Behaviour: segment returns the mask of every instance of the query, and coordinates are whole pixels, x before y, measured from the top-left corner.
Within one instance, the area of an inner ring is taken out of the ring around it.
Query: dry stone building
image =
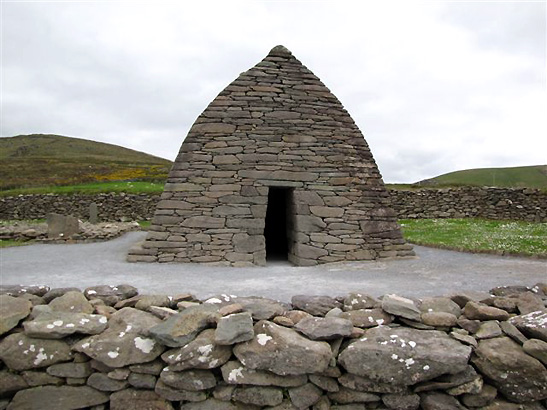
[[[135,261],[226,263],[237,266],[265,264],[267,259],[279,257],[301,266],[348,260],[365,260],[413,255],[412,247],[404,242],[380,174],[363,135],[342,105],[320,80],[283,46],[277,46],[258,64],[242,74],[219,94],[196,120],[183,143],[169,176],[146,240],[131,250],[128,260]]]

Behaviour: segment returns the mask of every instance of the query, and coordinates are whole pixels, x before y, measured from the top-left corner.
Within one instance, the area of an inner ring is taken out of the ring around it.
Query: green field
[[[114,145],[87,140],[54,135],[35,134],[18,136],[6,138],[0,138],[0,190],[37,187],[45,187],[88,184],[117,181],[159,181],[163,184],[172,165],[171,161],[133,150]]]
[[[445,174],[413,184],[413,186],[422,187],[457,186],[482,186],[522,188],[527,187],[532,188],[547,189],[547,165],[539,165],[537,166],[532,166],[501,168],[491,168],[473,169],[457,171]]]
[[[130,193],[137,194],[142,193],[153,194],[157,193],[160,194],[163,192],[164,182],[156,182],[136,181],[134,182],[110,182],[83,184],[62,186],[51,186],[23,188],[0,191],[0,196],[14,196],[24,194],[46,194],[50,193],[55,194],[94,194],[111,192],[114,193]]]
[[[534,223],[511,221],[496,221],[471,218],[467,219],[408,219],[399,221],[403,229],[404,236],[409,242],[420,245],[432,246],[472,252],[485,252],[512,255],[518,255],[542,257],[547,257],[547,223]]]

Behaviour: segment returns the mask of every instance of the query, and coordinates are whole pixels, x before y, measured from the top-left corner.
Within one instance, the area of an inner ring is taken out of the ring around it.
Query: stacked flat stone
[[[152,222],[151,231],[142,247],[130,250],[129,261],[190,262],[212,262],[241,266],[265,264],[266,256],[264,231],[269,189],[276,186],[291,189],[288,210],[288,259],[296,265],[311,265],[348,260],[366,260],[413,255],[412,247],[404,242],[380,174],[363,135],[339,101],[312,72],[305,67],[284,46],[277,46],[258,64],[242,74],[219,94],[196,120],[183,143],[169,176]]]
[[[489,292],[466,292],[417,300],[389,294],[379,298],[356,292],[340,297],[298,295],[293,297],[290,304],[259,297],[239,297],[221,294],[201,301],[188,293],[169,295],[141,295],[131,285],[93,286],[81,291],[75,288],[50,289],[46,286],[16,286],[0,288],[0,408],[56,410],[86,408],[119,410],[148,408],[161,410],[284,409],[339,410],[362,409],[423,410],[450,409],[543,409],[547,399],[547,284],[540,283],[532,287],[516,286],[494,288]]]

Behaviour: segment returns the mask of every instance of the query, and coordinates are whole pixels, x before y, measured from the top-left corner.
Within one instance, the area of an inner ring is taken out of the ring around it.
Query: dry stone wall
[[[468,217],[480,217],[490,219],[520,220],[535,222],[547,222],[547,192],[533,189],[482,188],[475,188],[404,190],[388,190],[391,206],[401,219],[463,218]],[[161,195],[133,194],[60,195],[46,194],[48,195],[24,195],[12,197],[0,197],[0,219],[9,220],[44,219],[49,212],[76,216],[83,220],[88,220],[90,203],[98,203],[99,220],[104,221],[137,220],[151,220]]]
[[[201,301],[190,294],[143,295],[130,285],[88,287],[83,291],[76,288],[51,289],[46,286],[3,286],[0,290],[0,408],[56,410],[85,408],[120,410],[145,408],[193,410],[252,409],[310,409],[314,410],[385,409],[401,410],[470,409],[541,410],[547,402],[547,285],[499,287],[488,292],[460,292],[447,297],[431,297],[417,300],[391,294],[379,298],[356,292],[340,297],[296,295],[290,304],[264,298],[220,295]]]
[[[391,204],[400,219],[449,218],[456,218],[477,217],[489,219],[508,220],[521,220],[535,222],[547,222],[547,192],[534,189],[523,188],[519,189],[496,188],[463,187],[455,189],[434,189],[408,190],[390,190]]]

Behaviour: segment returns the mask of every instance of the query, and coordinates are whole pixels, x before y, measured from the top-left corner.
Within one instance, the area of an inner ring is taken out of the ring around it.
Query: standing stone
[[[93,202],[89,204],[89,223],[93,224],[97,224],[98,222],[98,208],[97,203]]]
[[[80,232],[79,220],[72,216],[68,216],[51,213],[47,215],[48,233],[48,237],[53,239],[60,238],[67,239]]]

